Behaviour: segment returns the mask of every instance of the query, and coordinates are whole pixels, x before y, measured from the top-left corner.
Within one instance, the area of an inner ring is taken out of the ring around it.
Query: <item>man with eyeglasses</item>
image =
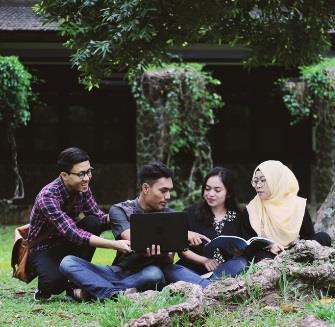
[[[57,162],[60,175],[53,181],[44,187],[37,196],[30,215],[30,225],[28,241],[40,240],[30,249],[29,258],[29,265],[31,273],[38,276],[38,288],[35,293],[34,300],[48,299],[53,294],[59,294],[65,290],[72,292],[66,279],[59,270],[59,264],[66,255],[75,255],[89,261],[93,258],[95,247],[115,249],[125,253],[130,251],[129,242],[124,240],[114,241],[99,237],[100,233],[109,228],[109,216],[99,209],[89,187],[93,169],[91,166],[89,157],[85,151],[75,147],[64,149],[60,154]]]

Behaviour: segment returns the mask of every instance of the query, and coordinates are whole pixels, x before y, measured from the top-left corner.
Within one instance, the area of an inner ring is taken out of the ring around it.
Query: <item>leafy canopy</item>
[[[66,46],[74,51],[72,61],[82,74],[82,82],[90,87],[96,86],[101,78],[110,76],[112,72],[139,68],[166,58],[173,47],[183,47],[195,43],[226,44],[233,46],[243,46],[251,50],[248,63],[252,65],[269,64],[278,64],[288,66],[296,66],[317,61],[319,55],[330,47],[328,31],[335,26],[335,11],[334,0],[305,1],[301,0],[269,0],[265,1],[255,0],[213,0],[209,1],[195,0],[42,0],[34,9],[47,20],[59,21],[61,34],[67,39]]]
[[[31,75],[20,62],[17,57],[11,56],[9,57],[0,57],[0,120],[11,126],[11,128],[15,128],[22,124],[25,125],[30,121],[29,101],[32,97],[31,82]]]

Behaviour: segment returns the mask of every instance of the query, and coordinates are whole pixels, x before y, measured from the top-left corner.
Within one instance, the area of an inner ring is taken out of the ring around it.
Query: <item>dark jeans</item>
[[[31,271],[36,273],[38,277],[38,289],[46,296],[53,294],[58,294],[64,291],[68,286],[67,280],[61,273],[59,269],[60,263],[65,256],[70,255],[74,255],[90,262],[95,252],[95,248],[85,244],[85,245],[78,246],[64,239],[64,241],[50,248],[38,250],[32,253],[29,259],[29,263]],[[94,216],[87,216],[80,221],[77,225],[78,227],[95,235],[99,236],[103,231],[107,229],[107,226],[102,225],[98,218]]]
[[[152,265],[148,265],[137,272],[129,275],[118,266],[106,266],[96,265],[74,256],[67,256],[62,261],[60,265],[60,271],[73,283],[79,288],[83,289],[96,299],[107,299],[112,298],[117,294],[129,288],[135,288],[139,291],[143,291],[149,289],[161,289],[165,282],[163,273],[159,267]]]
[[[312,240],[314,240],[321,244],[323,246],[331,246],[331,239],[329,235],[325,232],[319,232],[315,234],[314,235],[311,239]]]

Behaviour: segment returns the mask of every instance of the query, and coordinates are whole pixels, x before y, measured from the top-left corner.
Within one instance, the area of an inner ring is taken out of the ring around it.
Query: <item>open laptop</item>
[[[188,230],[187,225],[187,215],[183,212],[174,212],[164,213],[159,212],[153,213],[134,214],[130,216],[130,227],[131,249],[136,252],[146,252],[146,248],[151,248],[152,244],[160,245],[161,252],[176,252],[185,250],[188,246],[188,239],[187,234]]]

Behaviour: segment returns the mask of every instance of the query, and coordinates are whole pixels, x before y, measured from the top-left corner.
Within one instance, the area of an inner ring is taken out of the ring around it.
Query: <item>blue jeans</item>
[[[204,288],[211,284],[211,283],[220,279],[224,276],[229,276],[234,277],[243,271],[247,265],[247,259],[241,256],[228,260],[221,264],[213,271],[213,275],[207,279],[202,277],[197,273],[192,270],[185,267],[181,265],[175,264],[170,265],[163,268],[163,270],[166,280],[168,283],[180,281],[183,281],[191,283],[196,284]]]
[[[71,242],[64,239],[59,239],[52,247],[44,248],[34,251],[29,256],[29,267],[30,271],[37,274],[38,278],[38,289],[47,297],[53,294],[60,294],[68,287],[66,278],[60,273],[59,268],[60,263],[65,256],[70,255],[74,255],[82,258],[90,262],[96,249],[86,244],[78,246]],[[78,227],[95,235],[99,236],[109,226],[103,226],[98,218],[94,216],[87,216],[77,223]]]
[[[97,299],[107,299],[112,298],[120,292],[128,288],[135,288],[139,291],[158,288],[165,284],[165,281],[163,273],[157,266],[150,265],[138,272],[130,275],[122,271],[120,267],[116,266],[99,266],[91,263],[78,257],[72,256],[66,256],[60,264],[60,272],[64,275],[73,283]]]
[[[240,257],[235,257],[232,259],[228,260],[221,264],[213,271],[213,275],[210,278],[211,281],[215,281],[223,277],[223,276],[234,277],[236,276],[243,271],[246,267],[248,263],[247,258],[242,256],[238,256]]]
[[[165,278],[168,284],[169,283],[173,283],[179,281],[183,281],[198,285],[202,287],[203,288],[205,288],[210,285],[210,281],[207,279],[203,278],[198,274],[190,269],[187,268],[181,265],[175,264],[171,264],[169,265],[164,267],[163,270]]]

